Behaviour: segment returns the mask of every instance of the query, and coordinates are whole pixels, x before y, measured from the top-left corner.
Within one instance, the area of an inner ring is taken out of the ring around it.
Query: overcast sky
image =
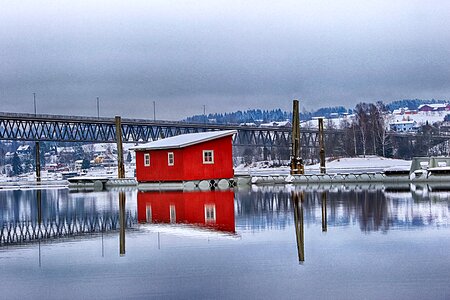
[[[153,118],[153,101],[156,101],[156,118],[173,120],[196,114],[202,114],[204,104],[207,112],[227,112],[252,108],[291,110],[292,99],[301,99],[301,106],[311,111],[320,107],[342,105],[352,109],[357,102],[382,100],[386,102],[405,98],[450,99],[450,0],[397,0],[375,1],[350,0],[268,1],[260,0],[148,1],[6,1],[0,0],[0,112],[33,112],[33,91],[37,96],[37,112],[41,113],[96,116],[96,96],[100,97],[100,115],[105,116],[120,115],[124,117]]]

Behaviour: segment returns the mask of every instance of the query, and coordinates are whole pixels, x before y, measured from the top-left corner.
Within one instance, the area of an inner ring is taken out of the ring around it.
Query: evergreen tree
[[[12,158],[12,163],[13,175],[17,176],[18,175],[23,173],[21,162],[21,161],[17,153],[14,153],[13,160]]]
[[[90,167],[90,161],[88,159],[84,158],[82,162],[81,169],[89,169]]]

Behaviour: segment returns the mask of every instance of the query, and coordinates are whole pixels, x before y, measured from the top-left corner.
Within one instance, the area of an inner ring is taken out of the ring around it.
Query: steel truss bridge
[[[6,113],[0,113],[0,140],[44,141],[67,142],[107,142],[112,143],[116,142],[115,118],[103,118],[75,116],[45,115]],[[233,146],[258,146],[270,149],[275,147],[289,148],[291,143],[291,128],[263,127],[258,127],[231,125],[222,125],[161,121],[154,121],[142,119],[121,119],[122,141],[126,143],[141,143],[182,134],[219,130],[236,130],[237,134],[233,138]],[[318,153],[319,134],[317,129],[301,128],[301,146],[302,152]],[[345,140],[344,130],[333,129],[324,131],[324,137],[327,148],[339,153],[340,149],[344,149],[344,144],[350,142]],[[390,137],[395,141],[406,140],[412,147],[416,144],[418,139],[416,134],[406,134],[391,133]],[[449,139],[450,135],[436,135],[431,138],[428,148]]]
[[[116,142],[115,118],[72,117],[68,116],[46,115],[0,113],[0,140],[48,141],[83,142]],[[283,146],[289,146],[291,142],[291,128],[257,127],[252,127],[233,125],[219,125],[162,121],[153,121],[138,119],[121,119],[122,142],[135,143],[146,142],[182,134],[219,130],[238,130],[232,143],[236,146],[254,145],[266,147]],[[304,147],[316,146],[318,142],[318,134],[317,130],[302,129],[302,135],[301,139]],[[332,135],[341,135],[340,131],[335,130]]]

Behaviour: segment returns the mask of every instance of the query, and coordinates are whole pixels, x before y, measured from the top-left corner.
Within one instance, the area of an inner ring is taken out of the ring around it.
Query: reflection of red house
[[[175,223],[190,224],[202,227],[211,228],[216,230],[234,233],[235,229],[234,204],[234,192],[230,190],[225,191],[206,191],[184,192],[179,191],[157,192],[139,192],[137,200],[138,216],[139,223]]]
[[[132,148],[136,151],[136,173],[137,181],[142,182],[159,182],[163,181],[168,182],[216,179],[228,179],[234,176],[232,157],[232,136],[237,132],[233,130],[226,131],[217,131],[187,134],[177,136],[159,140],[143,145]]]

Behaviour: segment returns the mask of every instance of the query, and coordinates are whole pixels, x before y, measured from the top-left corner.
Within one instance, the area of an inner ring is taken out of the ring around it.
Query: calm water
[[[2,299],[61,299],[82,298],[87,299],[162,298],[167,299],[264,298],[308,299],[313,298],[356,299],[450,299],[450,192],[423,189],[392,191],[370,187],[336,188],[264,187],[212,192],[139,192],[135,190],[100,192],[72,192],[66,189],[0,191],[0,294]]]

